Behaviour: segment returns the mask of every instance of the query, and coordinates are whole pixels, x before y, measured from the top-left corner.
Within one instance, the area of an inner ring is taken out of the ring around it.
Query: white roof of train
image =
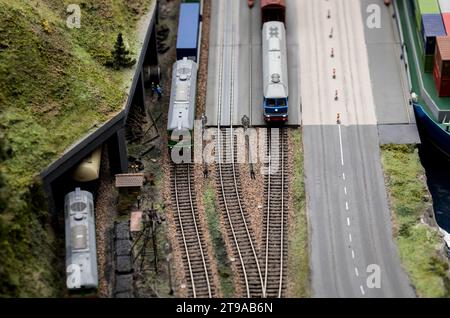
[[[283,23],[273,21],[264,23],[262,35],[263,53],[264,98],[287,98],[289,93],[288,90],[288,82],[286,38],[285,28]]]
[[[186,129],[193,130],[194,125],[196,98],[197,64],[191,60],[185,58],[174,63],[172,75],[172,84],[170,101],[168,119],[168,130],[179,130]]]

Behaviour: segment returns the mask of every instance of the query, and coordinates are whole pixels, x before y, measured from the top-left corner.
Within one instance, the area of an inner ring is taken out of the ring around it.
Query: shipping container
[[[441,13],[450,13],[450,0],[438,0]]]
[[[433,73],[433,75],[437,91],[439,97],[450,97],[450,81],[448,78],[447,80],[439,78],[438,69],[437,71],[437,66],[436,64]]]
[[[443,79],[446,80],[450,80],[450,37],[446,36],[447,37],[437,37],[436,42],[435,65],[435,66],[439,80]]]
[[[443,22],[447,35],[449,35],[450,33],[450,13],[442,13],[442,18]]]
[[[440,10],[439,5],[437,0],[415,0],[415,10],[416,22],[418,27],[422,32],[422,16],[425,14],[440,14]]]
[[[261,8],[262,20],[262,24],[269,21],[277,21],[285,23],[285,15],[286,7],[285,0],[261,0]]]
[[[434,54],[435,50],[436,42],[436,36],[446,36],[444,25],[442,20],[442,16],[439,14],[423,14],[422,17],[422,32],[423,44],[424,50],[426,55],[430,55]]]
[[[179,20],[176,50],[177,60],[182,60],[184,56],[196,62],[197,61],[199,34],[200,12],[200,3],[181,3],[180,8]]]

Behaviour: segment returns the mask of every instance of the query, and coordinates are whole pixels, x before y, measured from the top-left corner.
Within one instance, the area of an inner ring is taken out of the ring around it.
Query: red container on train
[[[435,60],[434,64],[433,75],[439,97],[450,97],[450,39],[449,35],[444,37],[437,37],[436,40]]]
[[[285,0],[261,0],[262,23],[263,25],[265,22],[272,21],[277,21],[285,23],[286,9],[286,7]]]

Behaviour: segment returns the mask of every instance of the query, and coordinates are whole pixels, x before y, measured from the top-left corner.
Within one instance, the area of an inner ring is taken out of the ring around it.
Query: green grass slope
[[[384,145],[382,149],[382,160],[389,192],[391,205],[394,212],[394,229],[401,260],[419,297],[449,297],[450,282],[447,276],[448,265],[441,253],[442,242],[437,229],[422,223],[421,219],[431,207],[430,197],[427,189],[425,171],[421,165],[417,150],[414,146],[404,145]]]
[[[72,29],[66,26],[67,6],[74,1],[58,0],[0,0],[0,117],[1,139],[0,174],[0,296],[53,296],[59,294],[64,283],[60,278],[64,271],[54,271],[51,264],[61,260],[60,239],[55,239],[47,225],[48,217],[42,192],[36,175],[69,146],[96,125],[103,123],[121,109],[126,98],[126,88],[130,80],[130,70],[114,71],[104,67],[118,33],[122,32],[132,52],[136,52],[136,24],[148,6],[149,0],[85,0],[77,1],[81,8],[81,27]]]

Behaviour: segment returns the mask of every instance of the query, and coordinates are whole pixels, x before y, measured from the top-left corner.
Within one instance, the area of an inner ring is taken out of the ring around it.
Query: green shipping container
[[[424,72],[427,73],[431,73],[433,72],[434,62],[434,55],[425,55],[424,58]]]
[[[439,5],[438,0],[414,0],[415,2],[415,9],[416,21],[419,31],[423,30],[422,29],[422,15],[425,14],[440,14],[440,9]]]

